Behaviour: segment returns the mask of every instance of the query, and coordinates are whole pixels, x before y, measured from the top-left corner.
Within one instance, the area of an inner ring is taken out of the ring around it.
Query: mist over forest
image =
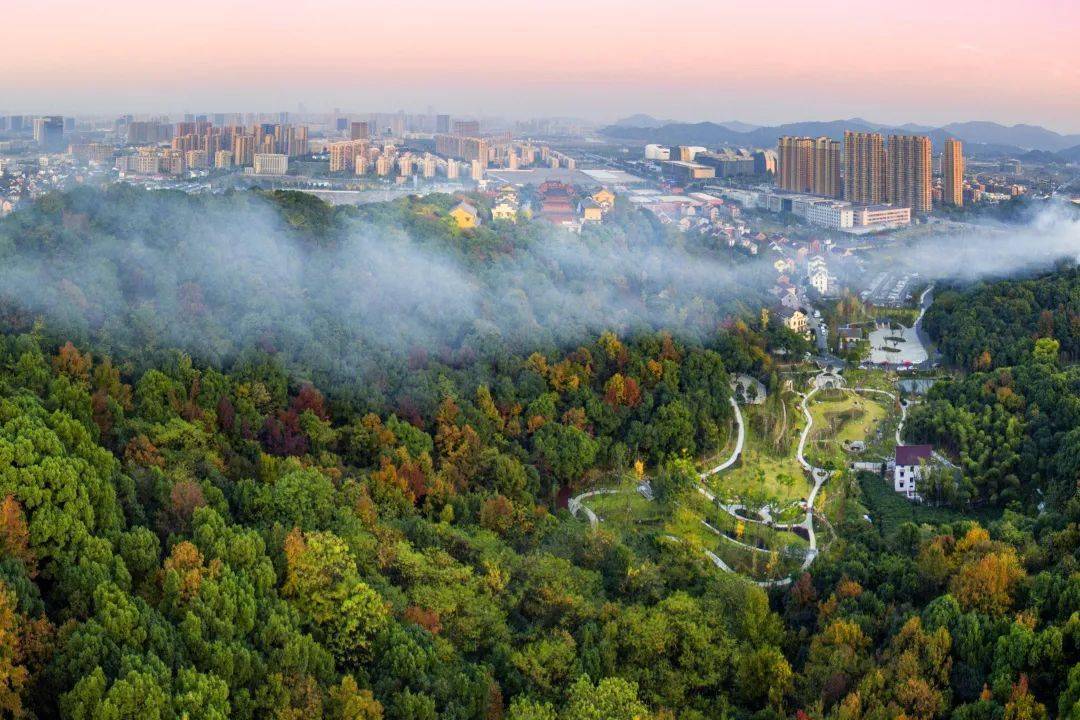
[[[570,346],[609,329],[626,334],[664,327],[682,336],[698,339],[716,331],[722,319],[761,305],[773,272],[770,266],[689,243],[672,245],[662,230],[636,214],[626,214],[623,223],[577,236],[534,223],[495,234],[485,229],[464,240],[441,216],[451,199],[446,195],[363,209],[332,208],[309,196],[237,194],[218,198],[147,192],[119,186],[103,191],[81,190],[44,200],[0,223],[0,303],[25,325],[38,315],[47,318],[52,328],[124,357],[132,347],[144,354],[178,346],[204,362],[221,366],[252,348],[279,353],[294,372],[319,378],[372,377],[409,358],[436,357],[452,365],[498,349],[508,352]]]
[[[774,299],[766,294],[775,281],[770,254],[752,260],[712,241],[672,233],[641,213],[620,213],[615,222],[574,235],[537,223],[461,237],[443,215],[450,196],[432,196],[361,208],[327,206],[311,197],[296,194],[196,196],[118,186],[102,191],[85,189],[48,197],[0,223],[0,308],[24,328],[42,316],[51,329],[135,361],[172,348],[181,348],[197,359],[221,367],[255,348],[275,353],[299,376],[336,383],[346,379],[379,380],[403,365],[434,358],[453,367],[499,352],[524,352],[572,346],[608,330],[624,334],[663,329],[690,340],[706,339],[735,317],[749,318]],[[1080,220],[1075,212],[1061,207],[1039,210],[1021,223],[987,225],[985,231],[930,238],[904,247],[904,261],[928,278],[970,280],[1038,270],[1060,259],[1080,257]]]

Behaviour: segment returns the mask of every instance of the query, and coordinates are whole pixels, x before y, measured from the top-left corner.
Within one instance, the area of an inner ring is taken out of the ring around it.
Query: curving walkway
[[[733,397],[729,397],[729,401],[733,409],[737,428],[737,434],[736,445],[731,455],[727,460],[712,468],[700,474],[699,479],[704,479],[727,469],[733,465],[737,461],[743,450],[745,442],[745,430],[743,418],[738,404]]]
[[[572,516],[577,517],[578,512],[583,511],[586,515],[591,527],[596,528],[598,524],[599,520],[594,511],[593,511],[581,502],[590,497],[608,494],[616,494],[621,491],[617,489],[609,488],[607,489],[598,489],[589,491],[569,499],[567,503],[567,507]]]
[[[814,481],[807,500],[806,518],[799,524],[807,530],[809,545],[800,569],[806,571],[818,556],[817,540],[813,522],[814,513],[813,507],[820,489],[829,478],[829,471],[815,467],[808,462],[803,453],[814,421],[807,405],[810,400],[826,383],[819,384],[819,379],[828,374],[830,382],[838,380],[842,384],[842,379],[823,371],[814,379],[815,387],[803,395],[800,405],[807,422],[800,436],[796,454],[799,463]],[[736,445],[731,455],[723,462],[699,474],[699,481],[727,470],[737,462],[745,446],[745,429],[743,417],[738,404],[732,396],[729,400],[733,408],[737,429]],[[576,517],[579,511],[584,511],[591,526],[595,528],[599,521],[595,513],[583,504],[583,500],[598,495],[619,493],[619,489],[600,489],[585,492],[568,500],[568,510]],[[717,502],[715,495],[703,484],[698,484],[698,491],[710,501],[741,521],[767,523],[738,515],[733,507]],[[794,579],[790,576],[782,579],[757,581],[745,578],[760,587],[776,587],[789,585]],[[709,549],[704,553],[715,566],[726,572],[738,574]],[[859,392],[877,392],[896,399],[894,395],[883,391],[867,388],[852,388]],[[670,535],[663,535],[667,539],[681,543],[680,538]],[[761,550],[735,541],[731,541],[752,550]],[[706,526],[715,532],[719,532],[706,522]],[[906,414],[906,407],[901,403],[902,411]],[[725,539],[731,540],[721,533]]]

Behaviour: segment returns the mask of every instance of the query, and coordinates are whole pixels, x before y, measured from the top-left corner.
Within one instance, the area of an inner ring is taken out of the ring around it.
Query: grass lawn
[[[661,508],[657,503],[648,501],[636,491],[632,484],[616,494],[604,494],[585,499],[582,504],[595,512],[600,520],[601,526],[608,530],[624,536],[629,533],[639,533],[645,530],[651,531],[659,528],[663,520]]]
[[[787,556],[782,553],[762,553],[749,550],[728,542],[722,541],[714,551],[727,565],[737,572],[757,580],[771,580],[786,577],[796,571],[800,566],[801,560]]]
[[[848,368],[843,373],[846,382],[849,387],[862,387],[873,388],[890,392],[895,393],[896,391],[889,373],[879,369]]]
[[[890,414],[890,410],[873,395],[840,390],[842,391],[824,391],[815,396],[809,406],[814,423],[807,445],[807,455],[815,465],[823,465],[823,459],[843,450],[843,443],[854,441],[870,442],[878,428]]]
[[[760,435],[751,417],[752,413],[765,412],[763,407],[744,408],[746,415],[746,438],[742,456],[736,465],[719,475],[708,478],[707,483],[718,496],[729,501],[742,501],[750,505],[769,503],[781,506],[806,497],[810,488],[805,474],[795,457],[798,434],[805,419],[800,412],[788,409],[788,452],[776,455]]]

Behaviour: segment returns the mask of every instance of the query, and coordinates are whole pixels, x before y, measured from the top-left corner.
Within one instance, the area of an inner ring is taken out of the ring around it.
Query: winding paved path
[[[800,569],[806,571],[818,556],[817,540],[813,522],[813,509],[818,493],[831,474],[827,470],[813,466],[806,458],[804,452],[813,423],[813,417],[808,407],[808,402],[824,386],[816,384],[815,379],[815,387],[802,396],[800,405],[807,422],[800,436],[796,454],[798,461],[814,481],[807,500],[807,511],[802,525],[807,530],[809,546]],[[745,427],[741,410],[734,398],[728,398],[732,406],[737,427],[736,446],[727,460],[699,474],[702,481],[733,466],[743,451],[745,443]],[[598,519],[594,512],[583,504],[583,500],[596,495],[619,493],[619,489],[598,489],[581,494],[568,500],[568,508],[575,517],[579,511],[584,511],[592,527],[597,527]],[[717,502],[714,494],[702,482],[697,490],[710,501],[740,520],[757,521],[737,515],[729,506]],[[762,587],[785,586],[792,582],[792,576],[783,579],[755,581],[747,579]],[[719,568],[727,572],[738,574],[713,552],[706,549],[705,554]],[[878,393],[889,397],[896,401],[896,396],[885,391],[869,388],[852,388],[853,391]],[[901,402],[902,419],[897,431],[897,440],[899,444],[903,422],[906,417],[906,406]],[[668,539],[681,542],[680,538],[670,535],[664,535]],[[818,377],[828,374],[823,372]]]
[[[707,477],[714,475],[727,469],[733,465],[737,461],[743,450],[745,442],[745,430],[743,418],[738,404],[733,397],[729,397],[729,401],[732,406],[737,427],[737,434],[736,445],[731,455],[727,460],[712,468],[700,474],[698,478],[703,480]]]

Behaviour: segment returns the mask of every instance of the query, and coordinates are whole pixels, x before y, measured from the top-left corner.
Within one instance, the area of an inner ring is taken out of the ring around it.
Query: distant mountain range
[[[659,128],[667,126],[681,124],[677,121],[660,119],[646,114],[635,114],[616,121],[611,127],[630,128]],[[731,131],[742,133],[752,132],[762,126],[736,121],[717,122],[716,124]]]
[[[954,137],[963,141],[971,154],[1021,157],[1030,151],[1052,153],[1063,161],[1077,161],[1080,154],[1080,134],[1063,135],[1042,127],[1022,124],[1008,126],[986,121],[958,122],[935,128],[911,123],[895,126],[872,122],[861,118],[843,120],[798,122],[769,127],[754,126],[735,121],[687,123],[658,120],[648,115],[635,115],[621,120],[601,131],[609,137],[628,141],[653,142],[672,145],[685,144],[708,146],[774,147],[778,138],[785,135],[842,138],[844,130],[927,134],[939,148],[947,138]]]

